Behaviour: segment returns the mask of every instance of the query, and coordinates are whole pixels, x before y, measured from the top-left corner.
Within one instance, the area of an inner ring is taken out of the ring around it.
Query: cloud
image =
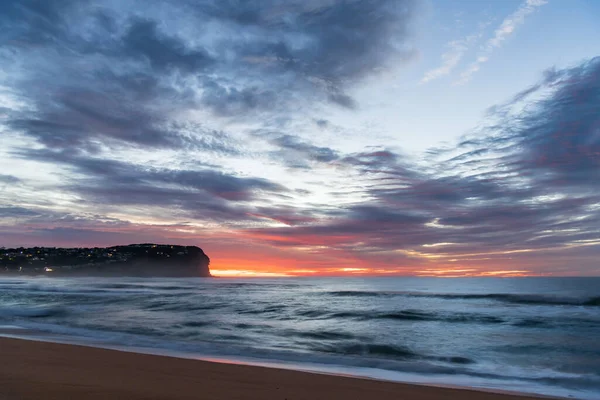
[[[144,19],[134,19],[131,23],[122,39],[123,45],[123,56],[144,58],[150,63],[152,67],[161,70],[172,68],[178,68],[190,72],[198,72],[212,64],[214,61],[203,49],[190,49],[181,39],[164,35],[159,30],[156,21]]]
[[[493,136],[487,136],[482,139],[471,138],[462,145],[474,151],[485,149],[490,152],[499,154],[500,160],[506,168],[505,173],[511,172],[518,173],[525,177],[533,176],[545,183],[571,189],[584,188],[595,185],[600,159],[600,101],[598,95],[600,91],[600,58],[596,57],[575,67],[562,70],[553,69],[546,72],[543,80],[518,94],[508,103],[490,109],[489,122],[483,129],[496,132]]]
[[[99,209],[113,209],[120,206],[172,207],[170,211],[194,218],[223,221],[251,219],[249,212],[254,209],[247,203],[259,196],[284,193],[288,190],[281,185],[262,178],[241,177],[208,168],[193,170],[188,170],[146,167],[130,163],[75,154],[71,152],[50,150],[26,150],[16,154],[25,159],[65,166],[71,171],[71,178],[61,186],[61,190],[75,193]]]
[[[10,218],[29,217],[39,215],[37,212],[30,210],[26,208],[15,206],[9,207],[0,207],[0,218]]]
[[[280,106],[278,96],[273,90],[263,90],[256,87],[250,87],[239,90],[235,88],[226,88],[215,82],[207,82],[204,87],[202,98],[202,103],[210,108],[216,113],[221,116],[244,115],[252,111],[276,108]]]
[[[351,79],[359,79],[386,65],[389,60],[411,58],[413,53],[404,49],[402,45],[410,37],[409,24],[415,13],[416,5],[414,1],[379,1],[363,0],[341,1],[289,1],[284,3],[272,0],[257,2],[236,2],[226,1],[202,3],[196,7],[199,13],[230,23],[235,27],[255,28],[256,33],[247,47],[238,49],[241,59],[258,60],[253,65],[272,70],[279,69],[297,72],[299,76],[314,77],[339,85],[348,83]]]
[[[41,0],[5,0],[0,5],[0,22],[4,28],[0,34],[4,43],[10,46],[31,47],[47,45],[65,38],[64,34],[68,23],[65,17],[70,10],[87,5],[88,1],[60,0],[49,2]]]
[[[45,146],[58,149],[74,149],[98,152],[104,146],[122,148],[126,146],[154,149],[178,149],[203,150],[229,154],[237,152],[234,145],[226,135],[216,129],[212,129],[193,121],[179,120],[176,116],[197,106],[193,94],[170,84],[166,78],[142,71],[121,72],[101,67],[86,73],[67,65],[60,65],[67,60],[61,60],[50,68],[63,69],[54,80],[42,73],[26,77],[17,88],[28,101],[28,107],[10,112],[6,124],[10,130],[33,138]]]
[[[0,174],[0,183],[9,184],[18,184],[21,180],[18,178],[12,175]]]
[[[450,49],[443,54],[442,55],[442,64],[441,66],[426,72],[420,82],[423,84],[442,77],[451,73],[459,63],[468,51],[470,47],[480,35],[470,35],[463,39],[451,41],[446,46]]]
[[[500,47],[514,32],[518,26],[524,24],[525,18],[547,3],[547,0],[525,0],[516,11],[503,20],[501,24],[495,31],[493,37],[488,40],[474,62],[470,64],[466,70],[460,74],[460,79],[455,83],[463,84],[469,81],[474,74],[480,70],[482,64],[488,62],[494,50]]]
[[[310,168],[310,162],[323,163],[329,163],[336,160],[340,157],[338,152],[331,148],[317,146],[303,140],[297,136],[286,134],[275,134],[270,137],[269,141],[272,145],[276,146],[279,150],[272,152],[271,157],[280,161],[293,168]]]
[[[415,1],[383,0],[379,1],[363,0],[339,1],[293,1],[284,2],[269,0],[258,2],[236,2],[224,1],[191,6],[203,18],[220,22],[229,36],[218,43],[229,49],[232,62],[244,67],[245,79],[236,79],[237,86],[225,88],[230,92],[250,95],[268,94],[268,101],[264,103],[267,109],[274,105],[273,96],[282,104],[287,100],[297,98],[298,94],[331,102],[346,108],[356,108],[356,101],[346,93],[346,89],[363,79],[384,69],[412,60],[415,52],[410,47],[410,25],[418,7]],[[238,85],[245,80],[242,87]]]
[[[154,1],[144,10],[137,9],[134,2],[76,2],[65,0],[50,2],[27,0],[23,2],[9,1],[2,4],[3,38],[1,47],[10,51],[0,53],[0,60],[12,77],[7,85],[25,107],[5,110],[5,125],[12,131],[31,137],[44,146],[56,149],[79,149],[96,154],[109,148],[130,147],[214,152],[224,154],[236,154],[238,145],[232,137],[223,133],[218,122],[206,123],[205,115],[238,120],[288,113],[290,119],[297,110],[326,103],[353,110],[359,105],[346,91],[362,79],[411,59],[411,23],[419,8],[414,0],[291,1],[283,3],[277,0],[254,2],[211,1],[187,2]]]

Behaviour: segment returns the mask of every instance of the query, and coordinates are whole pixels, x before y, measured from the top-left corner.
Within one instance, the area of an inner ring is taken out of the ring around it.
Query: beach
[[[55,399],[128,399],[132,400],[151,399],[249,399],[315,400],[322,399],[414,399],[425,400],[448,399],[483,400],[523,400],[536,398],[508,394],[407,384],[244,365],[229,364],[126,352],[88,347],[16,339],[0,338],[0,400]]]

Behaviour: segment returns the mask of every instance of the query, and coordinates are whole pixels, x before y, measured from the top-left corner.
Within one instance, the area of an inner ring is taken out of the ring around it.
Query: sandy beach
[[[145,399],[246,399],[250,400],[267,399],[296,400],[375,399],[379,400],[398,399],[432,400],[444,399],[486,400],[535,399],[530,397],[462,389],[432,387],[286,370],[253,366],[217,363],[212,362],[133,353],[87,347],[14,339],[0,338],[0,400],[48,399],[126,399],[130,400]]]

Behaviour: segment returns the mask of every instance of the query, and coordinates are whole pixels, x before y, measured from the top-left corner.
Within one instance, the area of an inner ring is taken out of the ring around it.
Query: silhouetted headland
[[[192,246],[186,246],[155,244],[150,244],[135,244],[102,248],[64,248],[44,247],[0,249],[0,274],[21,275],[76,276],[124,276],[147,277],[211,277],[209,266],[210,260],[200,247]]]

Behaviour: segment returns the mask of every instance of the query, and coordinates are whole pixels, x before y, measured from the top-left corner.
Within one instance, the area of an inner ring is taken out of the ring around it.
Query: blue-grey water
[[[86,278],[6,278],[0,280],[0,333],[10,334],[112,347],[128,348],[194,357],[218,358],[304,369],[346,373],[395,380],[495,388],[588,399],[600,399],[600,278],[468,278],[464,279],[410,278],[365,278],[192,279]]]

